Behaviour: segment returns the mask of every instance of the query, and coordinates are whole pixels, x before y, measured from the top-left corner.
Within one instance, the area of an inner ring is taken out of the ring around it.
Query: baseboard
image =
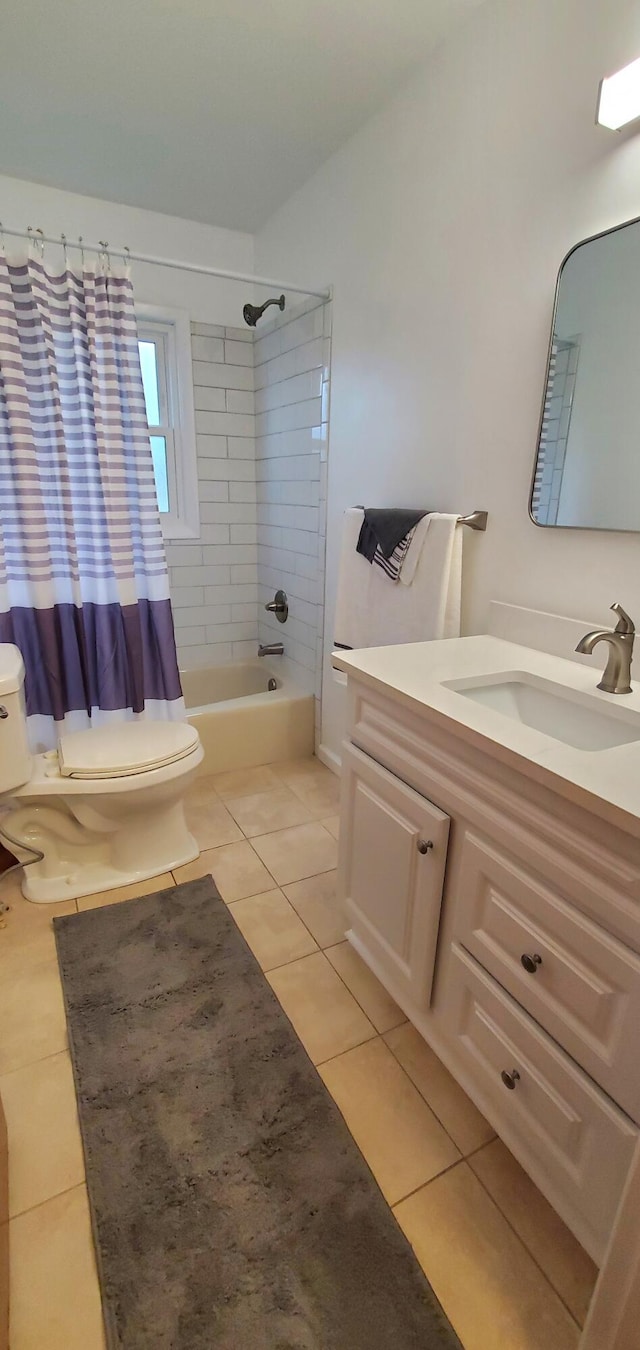
[[[321,744],[316,751],[317,757],[322,763],[337,775],[340,776],[341,772],[341,758],[326,746]]]

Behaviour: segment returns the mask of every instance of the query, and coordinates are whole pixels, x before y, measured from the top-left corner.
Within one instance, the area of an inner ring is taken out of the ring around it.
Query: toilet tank
[[[24,666],[19,649],[11,644],[0,644],[0,794],[9,792],[27,782],[31,775],[32,760],[28,745],[26,713],[24,697]]]

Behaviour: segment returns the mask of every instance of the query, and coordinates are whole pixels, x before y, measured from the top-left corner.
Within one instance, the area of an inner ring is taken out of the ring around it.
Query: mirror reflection
[[[559,275],[541,424],[530,506],[533,521],[538,525],[640,531],[640,222],[634,221],[578,245],[566,258]]]

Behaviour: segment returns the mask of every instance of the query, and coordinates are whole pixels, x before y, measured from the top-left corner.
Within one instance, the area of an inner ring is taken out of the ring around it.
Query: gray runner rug
[[[343,1120],[209,876],[150,896],[54,920],[63,984],[109,1350],[462,1350]]]

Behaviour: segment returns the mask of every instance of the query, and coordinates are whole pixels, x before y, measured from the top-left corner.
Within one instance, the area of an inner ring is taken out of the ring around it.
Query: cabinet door
[[[449,828],[449,817],[396,777],[351,745],[345,745],[343,755],[343,777],[340,840],[339,892],[359,948],[381,975],[389,975],[390,991],[408,994],[416,1008],[426,1009],[430,1002]]]

